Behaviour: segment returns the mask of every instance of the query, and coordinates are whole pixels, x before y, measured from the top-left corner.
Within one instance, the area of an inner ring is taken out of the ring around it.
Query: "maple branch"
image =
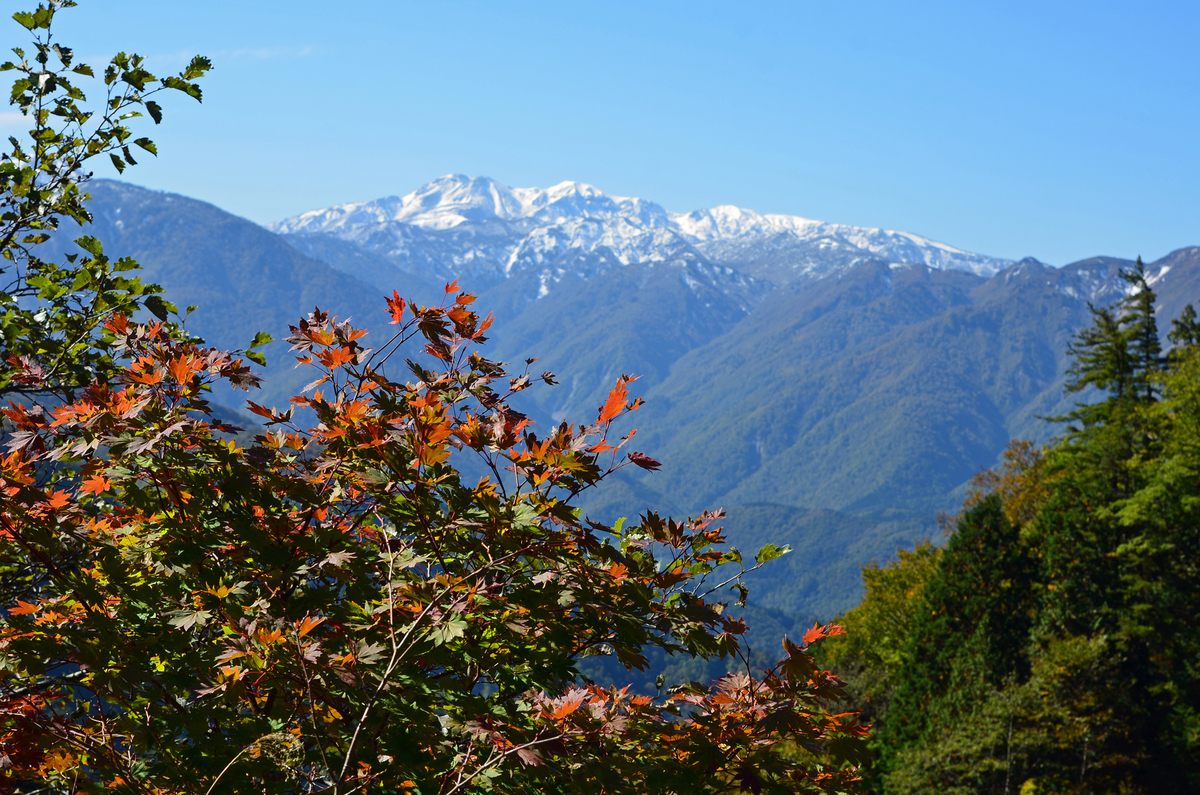
[[[393,646],[393,653],[377,687],[365,706],[355,726],[355,730],[347,747],[344,761],[335,786],[335,792],[348,771],[355,747],[368,717],[386,686],[391,675],[415,645],[416,640],[413,635],[420,623],[438,603],[464,581],[474,577],[508,560],[524,554],[530,549],[526,547],[496,560],[495,564],[486,564],[463,576],[459,581],[446,586],[418,615],[399,643]],[[400,651],[407,643],[407,647]]]
[[[460,769],[458,783],[448,791],[439,790],[439,795],[453,795],[479,776],[502,761],[507,757],[536,746],[559,741],[572,735],[563,733],[556,736],[530,741],[501,752],[495,756],[490,755],[486,762],[469,775],[464,778]]]

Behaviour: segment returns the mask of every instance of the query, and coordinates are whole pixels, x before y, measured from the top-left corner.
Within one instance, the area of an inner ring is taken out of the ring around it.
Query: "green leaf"
[[[792,552],[790,545],[785,545],[781,547],[774,544],[766,544],[755,554],[755,563],[760,564],[765,563]]]
[[[156,125],[162,122],[162,113],[161,106],[156,102],[148,99],[144,104],[148,112]]]
[[[94,258],[100,258],[103,254],[103,247],[101,242],[96,237],[86,235],[75,239],[75,243]]]
[[[467,627],[466,621],[459,617],[453,617],[446,620],[432,629],[429,635],[435,646],[443,645],[452,640],[463,636]]]
[[[213,68],[210,59],[204,56],[197,55],[192,60],[186,69],[181,73],[181,77],[187,80],[194,80],[200,77]]]
[[[251,349],[256,348],[274,341],[270,334],[260,331],[256,333],[256,334],[249,348]],[[190,310],[195,307],[189,307]]]
[[[204,610],[188,611],[178,611],[170,621],[170,625],[185,631],[194,627],[203,627],[212,616],[211,612]]]
[[[146,137],[142,137],[135,140],[134,143],[141,148],[157,156],[157,151],[156,146],[153,141]]]
[[[156,295],[151,295],[144,299],[144,306],[156,317],[162,321],[166,321],[170,313],[175,311],[175,307],[170,303],[165,301]]]

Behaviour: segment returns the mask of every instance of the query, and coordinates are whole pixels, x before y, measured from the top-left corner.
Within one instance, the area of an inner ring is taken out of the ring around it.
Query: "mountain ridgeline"
[[[449,176],[404,196],[310,212],[263,228],[196,200],[102,180],[91,183],[93,230],[111,256],[134,256],[177,303],[200,305],[187,326],[215,345],[240,349],[261,329],[278,338],[313,305],[386,335],[385,294],[438,302],[444,283],[456,279],[495,317],[490,355],[517,364],[536,356],[533,372],[553,371],[560,384],[527,390],[520,406],[542,424],[592,417],[619,374],[634,374],[648,407],[637,415],[638,448],[664,463],[661,472],[626,474],[587,510],[610,519],[655,508],[681,514],[723,506],[734,543],[787,542],[799,551],[751,581],[751,601],[789,617],[830,616],[855,604],[861,591],[858,566],[931,534],[934,515],[958,505],[973,474],[996,463],[1011,437],[1046,441],[1057,429],[1039,417],[1065,413],[1076,399],[1063,397],[1069,339],[1089,321],[1089,307],[1122,297],[1124,260],[1099,256],[1056,269],[1032,259],[1012,262],[962,251],[918,236],[723,207],[678,215],[646,200],[610,196],[577,182],[544,189],[512,189],[487,179]],[[1146,266],[1163,326],[1200,295],[1200,248],[1190,246]],[[309,379],[278,342],[267,347],[266,389],[260,400],[281,405]],[[49,245],[71,250],[66,234]]]

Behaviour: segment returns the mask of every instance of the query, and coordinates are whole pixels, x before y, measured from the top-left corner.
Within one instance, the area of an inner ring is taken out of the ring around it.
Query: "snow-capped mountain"
[[[686,213],[671,213],[648,200],[608,195],[584,183],[564,182],[549,188],[510,188],[490,179],[451,175],[437,179],[408,195],[311,211],[271,225],[272,231],[289,236],[327,236],[347,241],[407,272],[440,278],[469,277],[473,283],[496,283],[520,274],[536,273],[537,295],[542,296],[567,275],[588,280],[614,267],[635,264],[711,264],[771,284],[828,276],[866,260],[963,270],[990,277],[1011,262],[970,253],[913,234],[827,223],[785,215],[765,215],[727,205]]]

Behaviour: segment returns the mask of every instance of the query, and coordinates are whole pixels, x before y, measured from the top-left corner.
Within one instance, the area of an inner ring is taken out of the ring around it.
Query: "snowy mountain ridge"
[[[1012,262],[971,253],[909,233],[828,223],[788,215],[764,214],[728,205],[685,213],[672,213],[645,199],[609,195],[586,183],[563,182],[548,188],[511,188],[488,178],[451,175],[436,179],[409,194],[310,211],[269,226],[281,235],[326,235],[352,242],[406,270],[440,276],[469,275],[501,280],[530,269],[537,274],[540,296],[567,274],[589,279],[613,267],[642,263],[704,262],[745,271],[750,277],[776,282],[831,275],[866,259],[993,275]]]

